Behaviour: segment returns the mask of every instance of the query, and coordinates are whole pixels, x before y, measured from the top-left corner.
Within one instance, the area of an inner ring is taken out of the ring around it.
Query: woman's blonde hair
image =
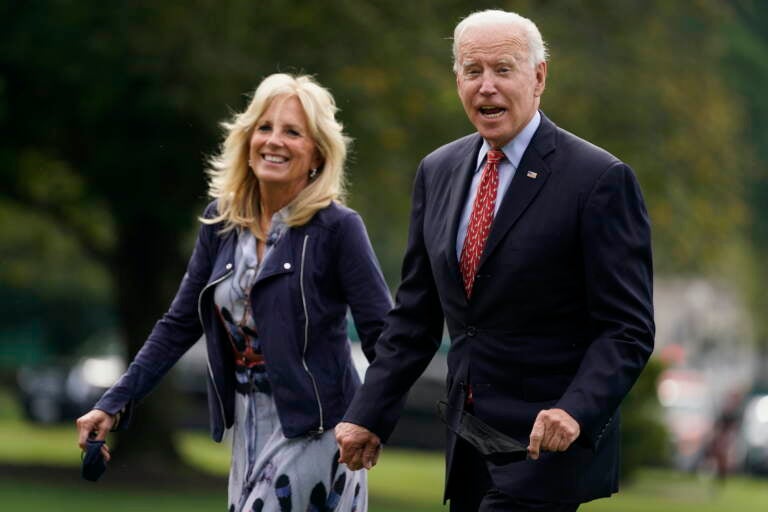
[[[266,77],[256,89],[246,110],[233,116],[232,120],[222,123],[226,135],[218,154],[210,158],[207,173],[209,177],[209,196],[217,201],[217,216],[210,218],[200,218],[201,222],[208,224],[223,222],[222,233],[237,228],[250,228],[262,240],[265,236],[259,224],[259,184],[254,172],[249,168],[250,139],[256,122],[276,98],[286,96],[295,96],[301,104],[307,119],[310,134],[321,156],[322,162],[318,169],[318,173],[288,206],[287,226],[298,226],[307,223],[317,211],[327,206],[334,200],[343,202],[345,195],[345,183],[344,168],[348,146],[351,140],[343,132],[343,126],[334,118],[338,109],[330,92],[318,84],[310,75],[297,76],[281,73]]]

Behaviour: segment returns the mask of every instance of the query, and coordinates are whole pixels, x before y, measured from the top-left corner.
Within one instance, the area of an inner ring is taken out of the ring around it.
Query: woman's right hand
[[[88,439],[105,440],[107,434],[111,429],[115,422],[115,417],[101,410],[97,409],[93,409],[76,420],[79,437],[78,442],[80,449],[86,451],[86,444]],[[101,449],[105,462],[108,462],[111,458],[108,447],[105,443]]]

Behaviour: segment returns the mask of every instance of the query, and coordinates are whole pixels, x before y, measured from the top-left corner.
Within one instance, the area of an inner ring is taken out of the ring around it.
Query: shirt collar
[[[267,236],[267,240],[266,241],[267,245],[272,245],[278,241],[288,228],[286,221],[290,213],[290,206],[288,205],[274,213],[271,220],[270,231]]]
[[[507,144],[501,148],[507,159],[516,171],[523,155],[540,124],[541,120],[541,113],[537,110],[532,118],[526,126],[511,140]],[[484,139],[478,154],[475,172],[480,170],[485,159],[486,155],[491,148],[490,144]]]
[[[282,236],[287,230],[289,226],[285,223],[291,213],[290,209],[290,205],[287,205],[282,208],[273,214],[271,218],[270,229],[266,236],[266,245],[274,245]],[[241,227],[239,233],[242,234],[250,231],[249,229]]]

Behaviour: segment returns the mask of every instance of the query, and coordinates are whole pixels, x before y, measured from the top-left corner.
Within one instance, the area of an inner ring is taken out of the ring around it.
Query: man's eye
[[[511,71],[511,68],[509,67],[500,67],[499,69],[498,67],[498,72],[501,73],[507,73]]]

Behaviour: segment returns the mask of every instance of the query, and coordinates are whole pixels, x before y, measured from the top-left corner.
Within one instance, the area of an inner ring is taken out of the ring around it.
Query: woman
[[[313,505],[319,510],[367,510],[366,473],[339,465],[333,427],[339,422],[359,383],[347,342],[346,313],[349,306],[369,361],[374,358],[374,345],[392,301],[359,215],[340,204],[344,190],[344,166],[348,141],[335,117],[336,106],[330,93],[308,77],[275,73],[260,83],[248,108],[223,125],[228,132],[218,155],[211,160],[209,193],[215,200],[205,209],[196,245],[175,299],[121,379],[95,404],[94,409],[77,420],[80,447],[84,450],[89,436],[102,441],[108,431],[126,427],[136,403],[151,391],[165,373],[198,338],[205,333],[209,361],[208,390],[212,438],[220,442],[225,429],[233,426],[233,452],[229,483],[229,510],[307,510]]]

